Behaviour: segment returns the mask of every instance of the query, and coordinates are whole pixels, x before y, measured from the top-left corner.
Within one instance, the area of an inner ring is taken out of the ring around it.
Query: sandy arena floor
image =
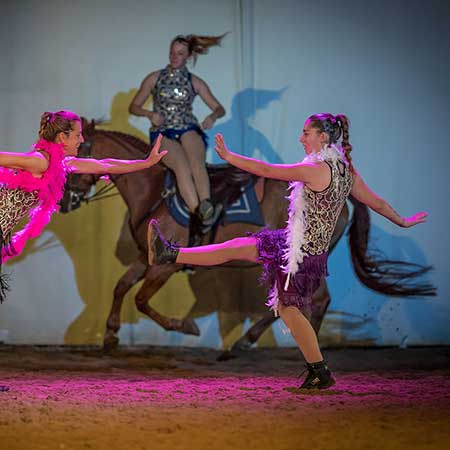
[[[220,352],[206,349],[166,348],[125,348],[107,356],[95,348],[40,347],[20,347],[0,346],[0,385],[7,385],[10,391],[0,392],[0,450],[70,449],[90,449],[94,450],[183,449],[211,450],[220,449],[306,449],[313,450],[350,449],[354,450],[371,449],[447,449],[450,439],[450,349],[441,347],[409,349],[362,349],[328,350],[326,356],[337,377],[337,383],[331,390],[306,395],[297,391],[302,363],[296,349],[255,349],[238,358],[223,362],[215,361]]]

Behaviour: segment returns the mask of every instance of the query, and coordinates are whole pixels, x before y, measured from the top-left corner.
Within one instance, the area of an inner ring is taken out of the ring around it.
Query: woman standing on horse
[[[206,82],[189,72],[185,64],[192,58],[195,62],[197,57],[208,52],[209,47],[219,45],[224,36],[206,36],[190,35],[175,37],[170,45],[169,64],[166,68],[150,73],[143,81],[129,108],[130,113],[148,118],[152,125],[150,131],[150,142],[160,133],[164,134],[162,145],[170,151],[163,159],[164,164],[174,172],[181,195],[191,213],[190,220],[190,246],[200,242],[202,228],[204,232],[214,223],[221,211],[221,206],[212,204],[210,197],[210,183],[205,164],[206,154],[206,136],[203,130],[212,128],[216,120],[225,115],[225,110],[212,93]],[[212,112],[199,124],[192,111],[192,104],[197,93]],[[153,98],[153,112],[142,107],[151,94]]]
[[[76,158],[78,148],[83,141],[80,117],[71,111],[62,110],[57,112],[46,112],[42,114],[39,132],[39,139],[34,145],[32,151],[24,153],[0,152],[0,247],[2,251],[0,258],[0,271],[1,262],[19,254],[28,239],[37,237],[48,223],[53,212],[59,209],[58,203],[62,196],[67,173],[120,174],[146,169],[157,163],[168,152],[159,150],[162,136],[158,138],[149,156],[144,160],[105,159],[101,160]],[[28,224],[20,231],[12,235],[13,229],[28,213],[30,219]],[[0,301],[3,300],[7,286],[4,274],[0,278]]]
[[[330,240],[340,212],[349,194],[375,211],[401,227],[410,227],[425,221],[427,214],[422,212],[406,218],[402,217],[384,200],[371,191],[353,166],[350,155],[352,148],[349,142],[349,122],[346,116],[323,113],[311,116],[306,120],[300,140],[307,155],[300,163],[288,165],[267,163],[239,155],[228,150],[221,135],[216,136],[216,151],[222,159],[239,168],[257,175],[291,182],[291,188],[288,223],[285,229],[275,230],[265,230],[247,237],[238,238],[223,243],[193,248],[180,248],[166,241],[160,234],[155,220],[150,223],[148,235],[149,253],[149,264],[174,263],[209,266],[221,264],[233,260],[243,260],[262,263],[265,269],[265,277],[271,284],[268,305],[279,314],[291,332],[307,363],[308,374],[301,387],[307,389],[317,388],[324,389],[334,385],[334,379],[323,358],[316,335],[308,319],[311,315],[312,297],[322,278],[327,275],[327,259]]]

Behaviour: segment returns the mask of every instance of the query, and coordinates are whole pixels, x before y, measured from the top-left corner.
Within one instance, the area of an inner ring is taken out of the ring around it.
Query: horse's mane
[[[112,140],[119,144],[123,144],[124,141],[130,144],[136,148],[144,154],[147,154],[149,151],[149,144],[139,138],[132,135],[117,131],[99,130],[95,129],[95,133],[109,137]]]
[[[86,118],[82,117],[82,125],[84,137],[88,140],[94,137],[94,134],[99,135],[105,136],[109,138],[120,145],[123,145],[124,142],[129,144],[144,154],[148,154],[149,150],[149,144],[139,138],[129,134],[117,131],[113,131],[98,129],[95,126],[100,125],[105,122],[101,120],[94,120],[88,121]]]

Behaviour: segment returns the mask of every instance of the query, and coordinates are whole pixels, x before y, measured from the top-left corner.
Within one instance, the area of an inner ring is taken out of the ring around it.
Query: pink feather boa
[[[39,204],[29,212],[29,216],[30,220],[24,228],[13,235],[11,242],[11,248],[14,249],[14,254],[9,254],[6,249],[2,249],[2,260],[5,261],[21,253],[28,239],[34,238],[40,235],[45,227],[49,222],[52,214],[59,209],[58,203],[63,194],[64,186],[68,170],[64,162],[64,149],[62,144],[57,144],[41,139],[33,146],[37,150],[42,150],[48,153],[49,157],[49,166],[41,178],[34,177],[30,172],[23,170],[13,170],[6,168],[0,168],[0,184],[4,185],[10,189],[14,189],[19,188],[25,191],[30,192],[36,191],[39,199]]]

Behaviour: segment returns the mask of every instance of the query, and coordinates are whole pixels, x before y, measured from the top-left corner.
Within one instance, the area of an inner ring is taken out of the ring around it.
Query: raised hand
[[[428,217],[428,213],[424,212],[419,212],[411,216],[403,218],[403,222],[402,226],[406,228],[408,228],[417,225],[417,224],[426,222],[426,218]]]
[[[149,156],[146,158],[146,162],[149,163],[149,167],[154,165],[158,163],[168,152],[167,150],[160,150],[161,143],[163,136],[161,133],[158,136]]]
[[[226,146],[222,134],[218,133],[215,137],[215,150],[221,159],[227,161],[227,158],[230,154],[231,153]]]

